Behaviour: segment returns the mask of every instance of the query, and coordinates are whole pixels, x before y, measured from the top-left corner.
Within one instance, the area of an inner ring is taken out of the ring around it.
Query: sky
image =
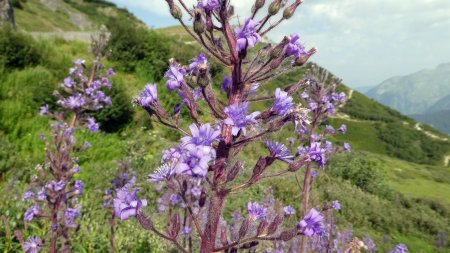
[[[450,62],[450,0],[304,0],[297,10],[295,16],[283,23],[269,35],[269,39],[278,42],[285,35],[295,33],[299,34],[303,43],[308,47],[317,47],[318,51],[311,59],[343,79],[344,83],[352,87],[374,86],[391,77],[409,74],[427,68],[433,68],[442,63]],[[125,7],[150,26],[156,28],[177,25],[176,21],[171,17],[165,0],[110,0],[120,7]],[[247,0],[230,0],[235,7],[238,20],[243,22],[250,12],[253,1]],[[197,0],[183,0],[191,7]],[[265,0],[267,5],[271,0]]]

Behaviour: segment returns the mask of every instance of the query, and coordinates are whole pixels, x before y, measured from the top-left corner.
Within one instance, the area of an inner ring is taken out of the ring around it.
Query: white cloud
[[[309,46],[316,46],[320,49],[313,60],[330,69],[336,74],[343,78],[345,82],[353,86],[374,85],[393,75],[406,74],[420,69],[432,67],[442,62],[450,61],[450,0],[306,0],[297,10],[297,14],[274,31],[270,37],[277,41],[287,34],[295,32],[301,35],[304,42]],[[120,5],[148,10],[149,15],[153,14],[170,19],[166,1],[162,0],[112,0]],[[249,15],[252,1],[246,0],[231,0],[241,21]],[[197,0],[184,0],[191,7]],[[271,0],[266,0],[266,4]]]

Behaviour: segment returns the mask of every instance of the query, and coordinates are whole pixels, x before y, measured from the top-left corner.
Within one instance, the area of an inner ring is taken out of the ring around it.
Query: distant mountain
[[[430,125],[439,130],[448,134],[450,134],[450,109],[447,110],[445,110],[430,112],[422,114],[415,114],[410,116],[414,118],[419,121]]]
[[[375,87],[376,86],[373,85],[369,86],[365,86],[355,87],[354,89],[362,93],[366,93]]]
[[[443,109],[443,105],[450,104],[450,63],[444,63],[433,69],[427,69],[406,76],[394,77],[387,80],[366,93],[368,96],[376,100],[405,114],[421,114],[430,111],[433,107],[437,107],[434,111]]]

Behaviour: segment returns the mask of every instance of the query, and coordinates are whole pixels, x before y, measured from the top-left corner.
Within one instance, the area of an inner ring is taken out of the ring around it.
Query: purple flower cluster
[[[137,215],[138,211],[143,207],[147,206],[147,200],[137,198],[137,194],[140,190],[140,188],[134,188],[134,181],[131,181],[121,188],[117,189],[116,193],[116,197],[113,201],[114,212],[116,217],[118,217],[122,220],[126,220]]]
[[[248,214],[250,219],[254,221],[258,220],[262,220],[265,219],[268,214],[268,212],[267,208],[263,206],[256,202],[248,202],[247,204],[247,208]]]
[[[242,131],[242,135],[246,135],[246,126],[253,123],[256,123],[255,117],[257,117],[261,112],[254,112],[247,116],[249,105],[248,101],[243,103],[239,104],[238,103],[225,107],[224,111],[227,116],[228,117],[224,120],[224,124],[232,126],[232,133],[234,136],[238,135],[239,131]]]
[[[291,56],[300,57],[306,54],[305,48],[300,42],[300,37],[296,34],[292,34],[289,38],[289,43],[285,46],[284,50],[285,54],[287,57]]]
[[[390,253],[407,253],[408,251],[407,246],[404,244],[399,244],[397,245],[396,245],[395,249],[389,252]]]
[[[184,78],[187,74],[185,69],[177,64],[173,63],[169,66],[169,70],[165,73],[164,77],[168,79],[166,82],[166,86],[169,91],[172,91],[180,88],[182,83],[184,82]]]
[[[208,11],[212,11],[216,10],[220,8],[220,4],[219,0],[199,0],[197,6],[197,8],[203,9]]]
[[[324,219],[321,213],[316,210],[316,209],[312,208],[306,216],[297,224],[297,228],[305,235],[309,237],[322,234],[324,232],[323,225],[322,223]]]
[[[197,57],[192,60],[189,66],[189,74],[191,75],[197,72],[198,72],[199,68],[202,67],[206,67],[208,63],[208,61],[205,55],[205,54],[202,53],[197,56]],[[199,3],[200,5],[200,2]]]
[[[277,142],[272,141],[274,140],[269,139],[265,141],[265,146],[269,149],[271,156],[272,156],[285,162],[290,163],[292,162],[292,158],[294,157],[289,150],[284,144]]]
[[[36,253],[39,251],[41,244],[40,240],[38,237],[34,236],[31,236],[29,240],[24,243],[23,248],[25,252],[26,253]]]
[[[300,155],[307,156],[310,160],[315,162],[321,167],[323,167],[326,163],[327,159],[326,158],[326,154],[331,152],[331,143],[327,141],[325,147],[322,147],[322,143],[320,142],[313,142],[309,148],[302,147],[298,147],[298,154]]]
[[[138,100],[139,104],[144,107],[148,107],[155,104],[157,101],[157,91],[156,84],[152,84],[150,83],[145,86],[143,91],[142,91]]]
[[[240,53],[246,52],[248,48],[253,48],[261,39],[260,35],[256,32],[256,28],[257,24],[256,22],[249,18],[247,18],[243,27],[239,29],[239,27],[235,28],[235,35],[237,39],[237,51]]]
[[[274,103],[272,107],[272,110],[277,114],[281,116],[284,116],[288,114],[293,107],[293,97],[289,96],[287,92],[281,91],[281,88],[277,88],[275,92],[275,98]]]

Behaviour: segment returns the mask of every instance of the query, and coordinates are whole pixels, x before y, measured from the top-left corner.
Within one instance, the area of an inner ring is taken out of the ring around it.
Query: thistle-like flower
[[[255,117],[259,115],[261,113],[259,112],[254,112],[249,115],[247,115],[249,104],[248,102],[243,102],[245,103],[239,104],[238,103],[225,107],[224,111],[227,116],[228,117],[224,120],[224,124],[233,126],[232,129],[232,133],[235,137],[239,132],[241,130],[243,135],[246,135],[246,127],[248,124],[255,123]]]
[[[156,84],[152,84],[150,83],[145,86],[143,91],[142,91],[138,100],[139,104],[144,107],[147,107],[152,105],[156,103],[157,101],[157,91]]]
[[[235,33],[237,40],[237,51],[241,53],[245,52],[249,48],[253,48],[261,39],[260,35],[256,32],[256,28],[257,24],[256,22],[249,18],[247,18],[245,22],[245,25],[241,28],[237,27],[236,29],[235,27]]]
[[[181,83],[184,82],[184,78],[186,74],[186,70],[182,67],[176,64],[171,64],[168,71],[165,73],[164,77],[168,79],[166,82],[166,86],[169,91],[172,91],[181,87]]]
[[[247,204],[247,208],[248,214],[250,219],[254,221],[258,220],[262,220],[265,219],[268,213],[267,208],[266,208],[258,203],[256,202],[248,202]]]
[[[270,155],[285,162],[289,163],[293,162],[292,161],[293,156],[287,147],[283,144],[278,142],[274,142],[273,140],[269,139],[265,141],[265,146],[269,149],[270,153]]]
[[[156,169],[155,172],[148,175],[148,180],[146,181],[153,183],[161,181],[168,180],[173,176],[175,171],[174,170],[172,166],[168,163],[166,163]]]
[[[305,235],[309,237],[322,234],[324,230],[322,224],[323,220],[323,216],[316,209],[312,208],[306,216],[297,224],[297,228]]]
[[[37,253],[39,250],[41,243],[39,238],[35,236],[31,236],[33,237],[30,237],[28,241],[27,241],[23,244],[23,248],[26,253]]]
[[[277,114],[281,116],[285,116],[286,115],[292,110],[293,106],[293,99],[292,97],[288,95],[288,93],[283,91],[279,88],[277,88],[275,92],[275,98],[274,103],[272,107],[272,110]]]

